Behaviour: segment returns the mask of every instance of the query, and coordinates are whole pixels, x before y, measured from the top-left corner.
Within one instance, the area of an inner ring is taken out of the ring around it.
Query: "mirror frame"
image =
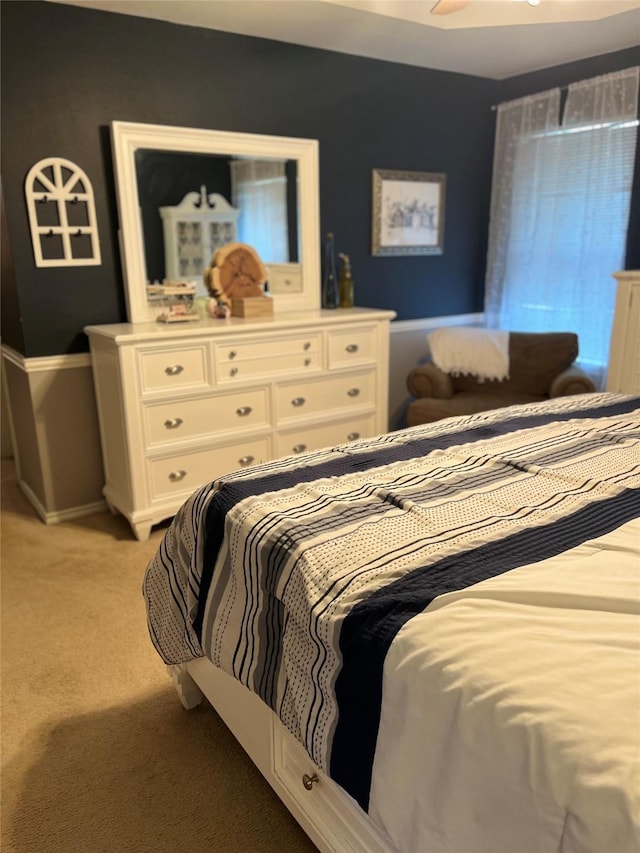
[[[111,123],[114,168],[119,216],[119,234],[128,318],[131,323],[156,320],[146,298],[147,279],[143,233],[136,177],[135,154],[138,148],[204,154],[232,155],[296,160],[298,165],[298,195],[299,239],[302,276],[302,291],[298,293],[273,295],[275,312],[314,310],[320,308],[319,203],[318,140],[138,123],[115,121]]]

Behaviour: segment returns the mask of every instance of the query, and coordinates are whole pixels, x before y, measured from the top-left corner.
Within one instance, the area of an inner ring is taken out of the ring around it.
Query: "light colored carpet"
[[[294,851],[304,853],[315,849],[207,703],[192,712],[183,711],[162,664],[148,639],[141,589],[142,574],[164,531],[157,528],[146,544],[135,541],[125,520],[105,513],[54,526],[44,526],[16,484],[12,463],[3,460],[2,498],[2,853],[158,853]]]

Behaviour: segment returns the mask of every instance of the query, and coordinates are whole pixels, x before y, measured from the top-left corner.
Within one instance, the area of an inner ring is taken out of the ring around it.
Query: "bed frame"
[[[220,716],[284,804],[322,853],[394,853],[391,843],[374,825],[353,799],[316,766],[303,748],[288,732],[277,717],[260,698],[205,658],[200,658],[183,665],[168,667],[181,702],[188,711],[200,704],[204,695]]]

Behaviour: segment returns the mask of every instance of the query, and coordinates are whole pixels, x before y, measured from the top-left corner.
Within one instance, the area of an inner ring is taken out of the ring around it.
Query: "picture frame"
[[[444,250],[444,232],[446,176],[441,173],[373,169],[372,178],[372,256],[442,255]]]

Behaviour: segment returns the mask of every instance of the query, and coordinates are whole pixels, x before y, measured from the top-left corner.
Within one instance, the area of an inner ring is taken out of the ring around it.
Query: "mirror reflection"
[[[216,249],[231,242],[242,242],[252,246],[268,268],[273,267],[275,288],[282,265],[300,264],[298,178],[297,160],[287,159],[239,157],[226,155],[138,148],[135,152],[135,172],[141,220],[147,283],[188,279],[196,282],[198,296],[207,296],[202,275]]]

